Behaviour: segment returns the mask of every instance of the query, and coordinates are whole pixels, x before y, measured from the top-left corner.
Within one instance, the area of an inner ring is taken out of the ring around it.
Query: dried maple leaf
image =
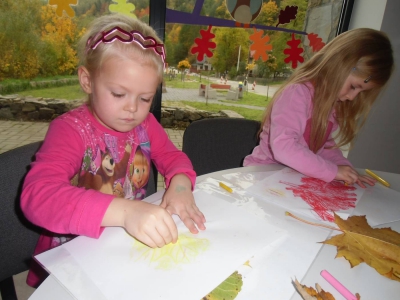
[[[363,262],[364,262],[376,270],[380,274],[393,280],[400,281],[400,234],[390,228],[378,228],[374,229],[370,227],[366,220],[365,216],[354,216],[350,217],[346,220],[341,219],[338,215],[334,214],[335,222],[339,227],[343,233],[335,236],[321,243],[337,246],[337,253],[336,257],[343,257],[350,262],[351,268]]]
[[[313,287],[308,287],[305,285],[300,284],[296,278],[293,283],[295,287],[298,292],[302,297],[305,300],[335,300],[335,299],[332,294],[328,293],[330,292],[325,292],[317,283],[316,285],[316,289],[312,288]]]
[[[78,0],[49,0],[48,4],[52,6],[54,5],[57,6],[56,10],[56,14],[60,17],[62,17],[63,13],[64,10],[68,16],[72,18],[75,14],[74,10],[71,7],[71,5],[76,5],[78,4]]]
[[[194,42],[198,45],[191,49],[191,53],[193,54],[198,53],[197,60],[199,61],[203,61],[205,55],[208,57],[212,57],[213,53],[208,49],[212,49],[216,48],[216,43],[211,41],[210,40],[216,36],[211,32],[211,30],[212,26],[210,24],[207,30],[200,30],[200,35],[201,33],[202,38],[196,38]]]
[[[322,49],[325,45],[325,44],[326,43],[322,42],[322,38],[318,37],[318,35],[313,33],[311,33],[307,35],[307,36],[309,40],[311,48],[312,46],[313,52],[316,52]]]
[[[297,6],[287,6],[286,5],[285,10],[280,10],[280,12],[278,22],[279,23],[275,26],[278,27],[278,25],[283,24],[290,23],[291,20],[296,18],[296,16],[298,8]]]
[[[303,49],[298,47],[301,41],[300,39],[295,39],[295,37],[293,33],[292,35],[292,39],[286,43],[291,47],[289,48],[284,49],[283,53],[289,56],[283,60],[286,63],[292,62],[292,68],[297,68],[297,63],[300,62],[304,62],[304,58],[300,55],[304,50]]]
[[[211,292],[206,296],[201,299],[203,300],[232,300],[236,298],[241,289],[243,283],[242,279],[242,275],[236,271],[230,275],[227,279],[218,286]]]
[[[272,45],[268,43],[270,39],[271,38],[267,35],[266,34],[263,38],[262,36],[263,34],[263,30],[259,30],[259,31],[255,28],[253,28],[254,33],[250,36],[250,40],[254,41],[252,42],[254,43],[250,45],[250,50],[251,50],[253,54],[254,60],[258,60],[261,56],[262,61],[267,61],[268,59],[268,55],[267,51],[271,51],[272,49]]]

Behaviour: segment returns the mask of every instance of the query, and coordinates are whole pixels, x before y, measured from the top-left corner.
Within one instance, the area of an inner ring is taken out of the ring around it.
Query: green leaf
[[[236,271],[231,275],[223,282],[218,286],[210,293],[201,300],[231,300],[235,299],[240,291],[243,284],[242,277],[243,276]]]

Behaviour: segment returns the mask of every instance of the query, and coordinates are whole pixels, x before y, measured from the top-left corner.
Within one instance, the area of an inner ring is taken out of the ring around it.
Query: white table
[[[394,299],[399,296],[400,288],[400,283],[387,279],[380,275],[374,270],[365,264],[361,264],[355,268],[351,269],[348,262],[343,258],[335,259],[336,251],[336,247],[325,245],[321,247],[314,260],[307,265],[308,269],[302,278],[296,278],[304,284],[314,287],[315,283],[319,283],[323,289],[332,293],[337,300],[344,299],[336,290],[320,276],[320,271],[326,269],[339,280],[344,283],[349,290],[353,293],[359,292],[363,300],[374,299]],[[304,232],[310,225],[305,224],[284,216],[285,209],[281,208],[269,203],[262,203],[258,202],[268,214],[268,220],[271,224],[294,233],[298,230]],[[54,299],[55,293],[58,300],[69,300],[74,299],[67,290],[63,288],[51,274],[45,281],[34,293],[29,299],[38,300]],[[255,172],[276,171],[282,169],[282,166],[274,165],[267,166],[240,168],[226,170],[200,176],[196,179],[198,183],[210,177],[220,180],[224,180],[223,175],[238,172]],[[395,174],[377,171],[376,173],[392,184],[390,188],[400,192],[400,174]],[[293,258],[298,264],[302,264],[301,257],[301,251],[305,249],[314,247],[315,243],[321,241],[318,237],[309,237],[309,240],[299,247],[299,259]],[[286,299],[297,300],[302,298],[295,291],[294,287],[289,291],[289,295]],[[146,199],[149,203],[159,200],[163,191],[159,191]],[[394,230],[400,231],[400,220],[386,225]],[[283,249],[290,247],[293,240],[287,239],[281,247]],[[249,298],[252,294],[245,291],[246,298],[239,294],[238,299],[258,299],[256,298]],[[282,264],[280,267],[290,269],[290,265],[285,264],[287,257],[282,261],[276,260]],[[361,200],[370,195],[365,194]],[[266,298],[275,299],[267,296],[266,294]],[[357,214],[357,207],[354,213]],[[324,234],[331,234],[329,231]],[[297,275],[293,274],[292,279]],[[291,278],[287,278],[289,283]],[[267,270],[272,272],[275,270]]]

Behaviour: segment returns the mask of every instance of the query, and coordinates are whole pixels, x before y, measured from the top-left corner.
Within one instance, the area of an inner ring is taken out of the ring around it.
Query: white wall
[[[399,14],[400,10],[400,0],[356,0],[353,9],[352,18],[350,24],[351,28],[366,27],[379,29],[388,34],[392,44],[395,60],[395,70],[391,78],[387,87],[381,95],[380,99],[374,106],[363,129],[360,132],[353,149],[351,149],[348,155],[348,159],[353,163],[355,167],[366,168],[395,173],[400,173],[400,29],[400,18]],[[382,18],[379,16],[384,9]]]
[[[380,31],[385,9],[385,5],[386,7],[387,0],[355,0],[354,3],[353,10],[349,26],[349,29],[360,28],[372,28]]]

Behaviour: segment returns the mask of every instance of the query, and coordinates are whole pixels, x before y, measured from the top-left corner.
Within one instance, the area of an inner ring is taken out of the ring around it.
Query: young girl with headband
[[[280,87],[267,107],[262,121],[259,145],[244,159],[244,166],[278,163],[288,166],[308,176],[320,179],[326,182],[337,180],[343,181],[348,184],[358,183],[363,188],[365,182],[373,186],[375,179],[359,174],[343,155],[339,147],[352,143],[358,131],[364,123],[372,105],[380,92],[390,77],[393,67],[393,57],[391,43],[385,34],[377,30],[362,28],[345,32],[335,38],[292,74],[290,78]]]
[[[205,217],[196,206],[192,192],[196,175],[188,157],[175,147],[153,115],[149,113],[156,90],[162,81],[165,58],[164,48],[152,27],[134,19],[120,14],[110,14],[96,19],[82,38],[79,47],[80,66],[77,72],[81,87],[88,96],[87,103],[58,117],[50,125],[42,147],[38,152],[24,183],[21,201],[22,210],[30,221],[46,230],[39,240],[35,254],[42,252],[59,245],[77,235],[98,238],[104,227],[113,226],[123,227],[131,235],[151,247],[160,247],[177,241],[178,233],[171,214],[177,214],[192,233],[204,230]],[[151,160],[165,179],[167,188],[160,206],[136,200],[143,199],[147,182],[141,182],[137,186],[137,173],[147,181]],[[35,287],[39,282],[40,272],[37,268],[28,275],[27,283]],[[135,163],[135,154],[142,156]]]

